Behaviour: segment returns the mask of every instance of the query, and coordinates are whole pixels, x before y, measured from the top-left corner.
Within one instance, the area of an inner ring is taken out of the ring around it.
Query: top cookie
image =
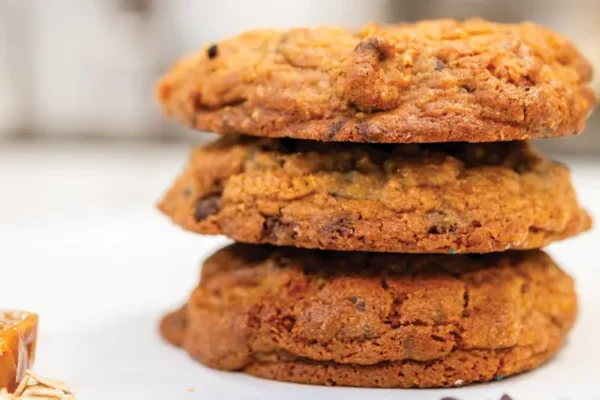
[[[226,133],[242,133],[265,137],[287,137],[329,141],[404,143],[463,141],[482,142],[565,136],[580,132],[596,100],[588,84],[592,76],[591,66],[571,42],[551,31],[532,23],[500,24],[476,19],[464,21],[438,20],[386,26],[368,25],[358,33],[341,29],[328,28],[252,31],[210,46],[180,61],[158,84],[157,95],[165,114],[198,129]]]

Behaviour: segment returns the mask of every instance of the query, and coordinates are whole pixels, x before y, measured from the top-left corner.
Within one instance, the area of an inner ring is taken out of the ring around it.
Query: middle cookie
[[[515,249],[539,248],[589,229],[591,222],[589,216],[579,205],[566,167],[535,152],[527,142],[467,143],[387,145],[332,143],[286,139],[259,139],[240,136],[228,136],[193,152],[188,166],[159,204],[160,209],[185,229],[204,234],[224,234],[237,241],[321,249],[413,253],[482,253]]]

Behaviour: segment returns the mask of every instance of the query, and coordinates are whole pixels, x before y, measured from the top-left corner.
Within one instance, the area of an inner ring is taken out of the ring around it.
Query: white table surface
[[[183,165],[188,149],[180,145],[171,145],[139,147],[133,144],[111,146],[96,144],[72,145],[60,144],[0,144],[0,308],[28,309],[41,314],[38,354],[35,369],[40,374],[65,380],[77,390],[79,399],[209,399],[217,398],[278,399],[338,398],[363,399],[439,399],[447,395],[460,399],[499,399],[506,392],[514,399],[600,400],[600,348],[598,332],[600,328],[600,233],[598,229],[574,239],[551,246],[548,250],[562,266],[576,278],[581,304],[579,321],[563,351],[552,361],[536,371],[498,382],[455,389],[431,390],[385,390],[315,387],[266,381],[241,374],[212,371],[191,360],[183,353],[163,343],[157,333],[156,324],[162,313],[182,303],[197,281],[199,262],[209,253],[228,241],[222,238],[204,237],[186,233],[172,225],[154,209],[153,203]],[[571,166],[581,200],[600,222],[600,160],[595,162],[562,157]]]

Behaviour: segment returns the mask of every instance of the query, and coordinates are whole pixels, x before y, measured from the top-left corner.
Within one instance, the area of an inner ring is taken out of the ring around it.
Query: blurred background
[[[429,0],[409,1],[395,0],[252,0],[221,0],[217,1],[199,0],[0,0],[0,140],[67,139],[74,141],[96,139],[119,141],[174,140],[201,140],[207,136],[194,135],[173,123],[160,119],[153,95],[154,82],[177,57],[197,49],[206,42],[214,42],[247,29],[269,26],[284,27],[325,24],[358,27],[369,21],[391,22],[444,17],[464,18],[478,16],[498,21],[532,20],[556,29],[571,38],[599,69],[600,61],[600,1],[594,0]],[[542,145],[552,150],[600,153],[600,135],[590,134],[564,140],[547,141]],[[600,114],[588,122],[588,132],[600,128]],[[600,80],[596,79],[594,87],[600,93]]]

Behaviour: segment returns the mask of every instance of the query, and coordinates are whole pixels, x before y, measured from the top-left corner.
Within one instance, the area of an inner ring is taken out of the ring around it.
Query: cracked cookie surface
[[[569,237],[590,228],[590,217],[579,205],[566,167],[537,153],[525,142],[382,145],[332,143],[287,139],[262,139],[229,135],[210,145],[194,150],[186,169],[159,203],[159,208],[177,224],[190,231],[208,234],[223,234],[241,242],[337,250],[353,250],[410,253],[482,253],[515,249],[540,248],[554,241]]]
[[[241,133],[266,137],[287,137],[331,141],[406,143],[463,141],[484,142],[565,136],[580,132],[596,100],[589,85],[592,75],[591,65],[568,40],[554,32],[531,23],[502,24],[476,20],[463,21],[440,20],[387,26],[369,25],[359,32],[330,28],[252,31],[213,45],[180,61],[165,76],[158,85],[157,95],[164,113],[194,128],[223,133]]]
[[[209,367],[227,370],[240,370],[266,378],[303,383],[377,387],[426,387],[451,386],[499,378],[534,368],[554,355],[576,319],[577,302],[572,279],[557,267],[547,254],[537,250],[476,255],[413,255],[335,252],[238,244],[234,244],[217,252],[205,262],[200,283],[183,309],[164,317],[161,326],[163,336]]]

